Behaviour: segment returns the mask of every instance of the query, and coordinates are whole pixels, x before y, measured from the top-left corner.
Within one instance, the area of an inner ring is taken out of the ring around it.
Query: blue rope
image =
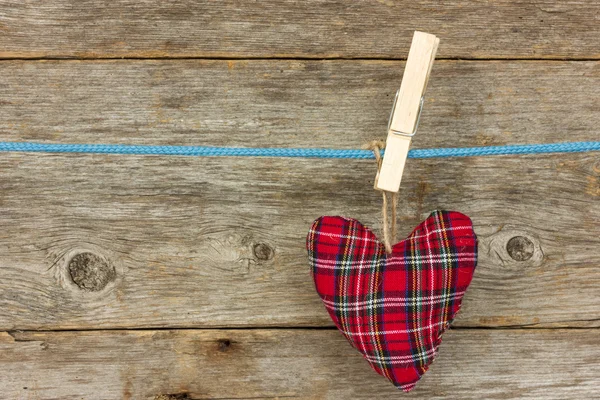
[[[228,147],[182,146],[131,145],[109,144],[54,144],[23,142],[0,142],[0,152],[27,152],[60,153],[126,154],[145,155],[213,156],[277,157],[331,158],[342,159],[374,159],[373,151],[367,150],[312,148],[250,148]],[[570,142],[550,144],[513,145],[460,148],[446,148],[416,149],[410,150],[408,157],[413,158],[459,157],[522,154],[540,154],[600,151],[600,141],[593,142]]]

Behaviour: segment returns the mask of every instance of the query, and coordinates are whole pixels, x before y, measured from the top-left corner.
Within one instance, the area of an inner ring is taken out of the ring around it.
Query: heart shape
[[[443,333],[450,325],[459,309],[464,294],[471,281],[477,261],[477,240],[470,218],[458,212],[435,211],[404,240],[394,245],[392,254],[386,254],[385,247],[372,231],[356,220],[337,216],[323,216],[314,222],[307,237],[307,248],[316,289],[336,326],[354,347],[359,350],[375,371],[386,377],[397,387],[407,392],[413,388],[435,358]]]

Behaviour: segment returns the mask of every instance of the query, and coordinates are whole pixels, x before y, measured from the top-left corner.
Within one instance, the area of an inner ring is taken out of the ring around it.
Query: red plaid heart
[[[477,258],[477,241],[470,218],[458,212],[435,211],[413,231],[409,237],[393,246],[393,253],[386,254],[384,244],[377,239],[373,232],[354,219],[327,216],[316,219],[307,236],[307,246],[316,288],[334,323],[354,347],[360,351],[375,371],[386,377],[396,386],[408,392],[414,387],[436,356],[443,332],[447,329],[458,311],[464,294],[473,276]]]

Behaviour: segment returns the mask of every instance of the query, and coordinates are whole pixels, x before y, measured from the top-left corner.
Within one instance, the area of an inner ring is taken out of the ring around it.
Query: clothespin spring
[[[413,137],[417,132],[424,103],[424,96],[421,97],[420,102],[419,108],[414,130],[410,133],[395,130],[391,128],[393,118],[398,100],[400,89],[397,89],[393,105],[390,114],[388,122],[387,131],[399,135],[409,137]]]

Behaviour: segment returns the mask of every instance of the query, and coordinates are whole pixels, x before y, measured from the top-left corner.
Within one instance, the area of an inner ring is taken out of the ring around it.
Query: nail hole
[[[218,342],[218,349],[219,351],[224,352],[228,351],[231,345],[231,341],[228,339],[220,339],[216,342]]]
[[[154,399],[155,400],[183,400],[190,399],[190,398],[189,394],[184,392],[185,393],[169,394],[164,394],[156,395]]]

